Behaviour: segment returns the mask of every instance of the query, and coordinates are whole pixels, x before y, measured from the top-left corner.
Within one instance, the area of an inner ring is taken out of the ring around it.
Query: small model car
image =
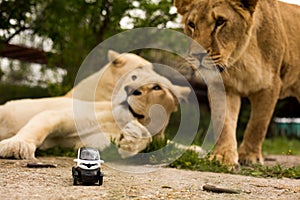
[[[77,162],[77,165],[72,167],[72,171],[73,181],[74,179],[73,185],[78,185],[78,183],[87,184],[92,184],[99,183],[100,187],[103,183],[103,178],[104,174],[101,171],[101,164],[105,162],[104,161],[100,159],[100,154],[98,150],[94,148],[85,147],[78,149],[78,152],[77,159],[74,159],[75,162]]]

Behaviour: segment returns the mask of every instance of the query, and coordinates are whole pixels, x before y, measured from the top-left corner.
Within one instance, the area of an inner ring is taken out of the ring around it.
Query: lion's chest
[[[234,68],[229,68],[227,73],[222,74],[222,76],[226,90],[226,91],[230,91],[246,97],[254,93],[263,89],[266,89],[272,86],[272,81],[273,77],[272,73],[259,67],[261,65],[251,66],[245,67],[245,65],[239,65]]]

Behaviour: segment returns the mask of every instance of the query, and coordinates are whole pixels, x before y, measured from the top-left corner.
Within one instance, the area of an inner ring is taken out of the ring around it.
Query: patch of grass
[[[209,160],[208,157],[202,158],[198,158],[198,154],[192,151],[186,151],[181,157],[174,162],[169,165],[170,167],[175,168],[192,170],[197,171],[213,172],[220,173],[226,173],[244,175],[249,176],[260,177],[267,178],[265,177],[278,178],[283,178],[283,177],[295,179],[300,179],[300,166],[289,168],[285,168],[279,165],[274,166],[272,167],[268,166],[256,165],[250,167],[246,167],[242,166],[237,170],[231,170],[226,167],[216,160]]]
[[[295,139],[284,137],[275,137],[273,138],[269,138],[264,141],[263,148],[263,153],[268,155],[272,154],[273,155],[300,155],[300,141],[299,139]]]
[[[77,157],[77,151],[76,151],[72,148],[55,147],[54,148],[50,148],[45,150],[37,149],[35,153],[35,155],[39,157],[40,156],[58,156],[71,157],[75,157],[73,158]]]
[[[227,167],[223,165],[218,161],[214,159],[213,160],[209,160],[208,157],[203,158],[199,158],[198,154],[196,152],[188,150],[182,156],[172,163],[169,166],[173,168],[186,169],[197,171],[215,172],[222,173],[230,173],[230,171]]]
[[[128,163],[137,164],[154,164],[152,165],[161,164],[168,164],[172,162],[178,158],[184,151],[179,149],[173,144],[168,144],[167,139],[162,140],[158,140],[154,138],[150,144],[148,144],[147,148],[139,154],[133,157],[127,159]]]
[[[158,139],[154,138],[153,139],[148,145],[146,148],[146,149],[143,150],[142,153],[147,153],[155,151],[160,149],[166,146],[167,144],[168,139],[166,138],[162,139]]]
[[[199,160],[197,153],[190,151],[186,151],[182,156],[168,166],[175,168],[193,170],[200,171],[204,171],[224,173],[238,174],[243,175],[259,177],[266,177],[281,178],[283,177],[296,179],[300,179],[300,166],[296,166],[291,168],[287,168],[279,165],[271,167],[267,166],[256,165],[251,167],[240,167],[240,169],[236,171],[229,170],[226,166],[224,166],[219,162],[215,160],[210,160],[207,158],[200,158]],[[267,138],[263,145],[263,154],[268,155],[300,155],[300,140],[295,138],[277,137],[272,138]],[[199,136],[202,135],[198,133],[197,138],[200,142]]]
[[[256,165],[255,166],[249,167],[241,167],[241,168],[237,173],[241,175],[243,175],[259,177],[268,178],[266,177],[277,178],[281,178],[286,177],[284,178],[300,179],[300,166],[298,166],[290,168],[285,168],[279,165],[277,165],[272,167],[268,166]]]

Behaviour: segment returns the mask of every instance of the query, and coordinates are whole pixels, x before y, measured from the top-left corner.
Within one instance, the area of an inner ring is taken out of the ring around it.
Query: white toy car
[[[103,178],[104,174],[101,171],[101,164],[105,162],[104,161],[100,159],[100,154],[98,150],[93,148],[85,147],[78,149],[78,152],[77,159],[74,159],[75,162],[77,162],[77,165],[72,167],[72,171],[73,181],[74,179],[73,185],[78,185],[79,182],[83,184],[93,184],[98,182],[100,186],[103,184]]]

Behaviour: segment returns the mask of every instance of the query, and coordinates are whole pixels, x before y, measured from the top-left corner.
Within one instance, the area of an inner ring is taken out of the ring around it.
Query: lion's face
[[[248,45],[252,30],[253,13],[256,5],[257,0],[241,1],[243,0],[175,0],[175,5],[179,13],[183,15],[183,22],[185,26],[185,33],[204,48],[204,50],[200,48],[195,44],[191,44],[191,55],[199,60],[203,67],[207,67],[211,60],[214,62],[221,72],[222,71],[229,67],[237,60]]]
[[[113,105],[117,106],[120,105],[125,106],[131,116],[135,118],[143,125],[147,128],[152,135],[161,133],[163,135],[164,130],[168,124],[171,113],[177,111],[178,103],[187,99],[191,90],[189,87],[178,86],[173,84],[166,78],[153,71],[146,71],[142,68],[138,68],[129,73],[122,79],[120,79],[114,92]],[[120,113],[116,113],[116,118],[120,117]],[[119,118],[120,122],[124,120]]]
[[[169,89],[165,86],[159,83],[149,83],[142,86],[138,88],[134,88],[130,86],[125,87],[128,95],[127,101],[129,110],[135,118],[137,118],[140,123],[147,127],[147,128],[153,135],[158,133],[165,129],[169,121],[170,114],[177,110],[178,102],[176,98]]]
[[[147,84],[135,89],[128,86],[126,88],[128,94],[128,98],[127,100],[129,105],[132,112],[137,114],[136,115],[140,120],[141,121],[145,123],[149,123],[151,110],[154,106],[161,106],[165,111],[168,116],[171,112],[177,111],[176,110],[178,103],[178,102],[175,96],[164,86],[158,83],[150,83],[152,84]]]

